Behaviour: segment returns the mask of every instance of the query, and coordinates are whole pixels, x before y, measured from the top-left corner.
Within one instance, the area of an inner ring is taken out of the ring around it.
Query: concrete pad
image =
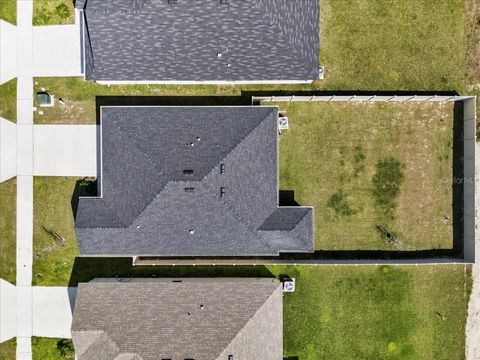
[[[16,153],[17,149],[17,135],[16,133],[17,129],[15,124],[7,120],[0,117],[0,182],[2,182],[16,176],[17,157]]]
[[[17,292],[16,291],[17,300],[17,337],[32,337],[32,286],[16,286]]]
[[[34,176],[97,176],[97,136],[98,126],[94,125],[34,125]]]
[[[16,221],[17,227],[16,236],[17,244],[16,253],[17,267],[16,282],[17,286],[30,286],[32,281],[32,266],[33,252],[32,248],[33,230],[33,176],[17,176],[17,212]]]
[[[16,336],[16,290],[15,286],[1,279],[0,280],[0,342],[6,341]]]
[[[33,70],[34,76],[82,76],[81,61],[81,45],[80,38],[81,34],[79,24],[73,25],[42,26],[33,28]]]
[[[22,125],[32,125],[33,123],[33,99],[17,99],[17,124]]]
[[[23,125],[17,124],[17,175],[33,175],[33,125]]]
[[[16,360],[32,360],[32,356],[31,337],[17,337],[16,342],[17,340],[16,351]]]
[[[33,336],[57,338],[71,338],[72,311],[76,293],[76,288],[58,287],[33,287]]]
[[[0,85],[16,77],[16,72],[17,60],[16,56],[12,56],[12,54],[16,54],[17,40],[17,27],[3,20],[0,20]]]

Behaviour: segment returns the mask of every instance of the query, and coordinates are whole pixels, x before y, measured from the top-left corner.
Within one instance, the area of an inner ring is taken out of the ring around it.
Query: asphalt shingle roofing
[[[283,346],[282,284],[273,279],[96,279],[88,283],[79,283],[72,323],[72,336],[78,360],[159,360],[163,359],[228,360],[228,355],[234,355],[233,359],[283,360]]]
[[[209,256],[240,256],[277,255],[281,252],[313,252],[313,236],[312,207],[278,207],[277,164],[277,107],[253,107],[101,107],[101,142],[102,170],[100,178],[100,197],[80,198],[76,218],[77,238],[81,255]]]
[[[319,0],[230,0],[224,3],[220,0],[179,0],[172,2],[168,0],[77,0],[76,6],[84,12],[86,79],[101,81],[258,81],[285,80],[318,80],[319,58]]]

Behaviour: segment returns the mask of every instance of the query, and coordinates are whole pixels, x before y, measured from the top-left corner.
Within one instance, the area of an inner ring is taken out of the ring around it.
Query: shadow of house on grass
[[[87,282],[96,278],[201,278],[243,277],[251,277],[272,278],[276,277],[264,266],[160,266],[133,266],[131,258],[123,258],[119,257],[115,258],[93,257],[77,257],[75,260],[68,287],[75,287],[81,282]]]

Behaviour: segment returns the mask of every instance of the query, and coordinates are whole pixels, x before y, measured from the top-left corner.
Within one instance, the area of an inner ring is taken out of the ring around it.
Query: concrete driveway
[[[77,288],[57,287],[32,287],[33,291],[33,311],[32,315],[33,323],[32,336],[59,338],[71,338],[71,334],[70,330],[72,321],[72,314]]]
[[[34,151],[33,156],[33,175],[38,176],[76,176],[80,177],[93,176],[97,176],[97,135],[98,127],[95,125],[33,125],[33,147]]]
[[[75,24],[71,25],[37,26],[33,27],[33,76],[82,76],[82,60],[83,56],[81,48],[81,33],[80,29],[81,21],[77,9],[75,12]]]

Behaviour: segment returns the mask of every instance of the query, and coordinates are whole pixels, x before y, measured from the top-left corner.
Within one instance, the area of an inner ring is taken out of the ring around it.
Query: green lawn
[[[73,345],[71,340],[64,339],[42,338],[36,337],[32,337],[32,360],[74,360]]]
[[[98,277],[277,277],[286,275],[297,279],[297,291],[292,294],[284,294],[284,356],[298,356],[298,360],[342,360],[347,359],[364,360],[379,359],[392,360],[397,359],[410,360],[459,360],[464,358],[464,336],[467,307],[471,286],[471,268],[467,266],[322,266],[276,266],[236,267],[218,266],[132,267],[130,259],[98,259],[78,258],[73,273],[71,286]]]
[[[0,183],[0,268],[0,278],[15,284],[16,280],[16,197],[16,178]]]
[[[0,360],[14,360],[16,357],[16,339],[14,338],[10,340],[2,343],[0,343]]]
[[[73,0],[34,0],[33,17],[33,25],[49,25],[70,24],[74,24],[74,9]]]
[[[18,0],[1,0],[0,3],[0,18],[13,24],[16,24],[16,1]]]
[[[285,273],[297,279],[296,293],[284,295],[284,343],[286,356],[298,356],[298,360],[342,360],[346,359],[365,360],[391,360],[395,359],[410,360],[464,360],[465,325],[471,282],[470,268],[461,266],[381,267],[370,266],[348,267],[293,267],[273,269],[275,274]]]
[[[466,24],[464,9],[464,0],[427,0],[423,1],[409,0],[330,0],[321,2],[321,63],[326,66],[326,85],[332,88],[344,90],[368,89],[373,90],[462,90],[467,69],[466,56],[467,49]]]
[[[77,179],[68,177],[34,177],[34,218],[33,241],[33,285],[44,286],[54,285],[65,286],[68,282],[75,257],[79,254],[74,229],[74,222],[71,201]],[[58,239],[57,235],[65,240],[64,244]]]
[[[410,103],[369,104],[359,103],[294,103],[279,103],[279,109],[289,116],[290,129],[282,133],[280,140],[280,188],[286,190],[294,190],[296,201],[302,205],[315,206],[316,249],[361,249],[414,250],[452,247],[452,140],[453,106],[449,104],[427,103],[418,104]]]
[[[13,79],[1,85],[0,86],[0,117],[4,118],[11,121],[16,122],[16,101],[17,83],[17,79]]]

